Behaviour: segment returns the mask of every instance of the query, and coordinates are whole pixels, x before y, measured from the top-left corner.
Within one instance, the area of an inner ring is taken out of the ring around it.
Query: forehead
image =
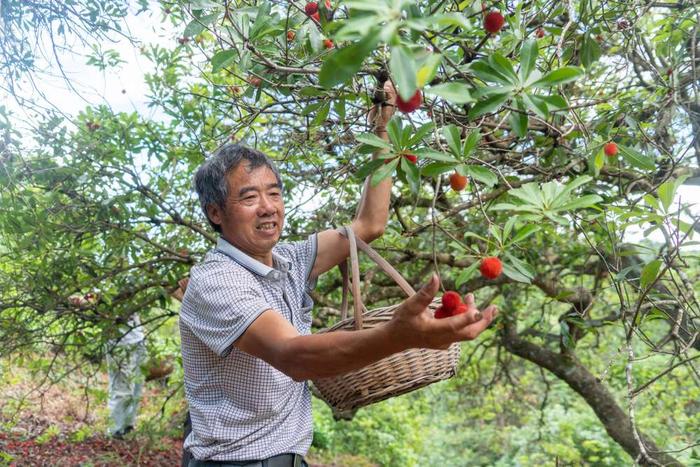
[[[269,185],[277,183],[277,178],[272,170],[268,166],[264,165],[251,169],[249,161],[243,161],[233,170],[227,174],[227,181],[230,193],[235,195],[240,189],[250,187],[263,189]]]

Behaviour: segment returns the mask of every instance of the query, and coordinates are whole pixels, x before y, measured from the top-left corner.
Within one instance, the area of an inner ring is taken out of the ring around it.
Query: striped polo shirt
[[[222,238],[218,240],[217,248],[209,252],[201,263],[193,267],[180,312],[180,328],[185,390],[191,413],[192,431],[183,444],[198,460],[258,460],[284,453],[306,454],[312,440],[311,395],[306,382],[296,382],[264,361],[243,352],[232,345],[261,313],[272,308],[292,323],[301,335],[310,335],[312,300],[308,293],[315,286],[308,279],[316,257],[317,239],[315,234],[304,241],[277,244],[273,249],[273,267],[269,267],[245,254]]]

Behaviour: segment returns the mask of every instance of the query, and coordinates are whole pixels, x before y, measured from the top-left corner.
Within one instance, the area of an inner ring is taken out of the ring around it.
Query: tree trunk
[[[506,324],[503,335],[503,344],[508,351],[541,367],[545,368],[565,382],[575,391],[584,398],[594,411],[610,436],[640,465],[681,466],[680,462],[668,454],[661,452],[653,442],[639,432],[639,437],[643,442],[646,456],[642,453],[639,441],[635,439],[634,432],[630,418],[618,405],[614,397],[600,381],[593,375],[572,355],[556,353],[532,343],[518,336],[513,326]]]

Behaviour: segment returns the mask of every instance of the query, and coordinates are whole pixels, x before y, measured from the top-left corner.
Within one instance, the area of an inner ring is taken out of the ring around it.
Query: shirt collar
[[[268,266],[253,258],[231,244],[222,237],[219,237],[217,243],[217,249],[231,258],[250,271],[264,277],[275,279],[280,279],[280,271],[285,273],[291,270],[292,262],[286,258],[273,251],[273,263],[279,267],[279,270]]]

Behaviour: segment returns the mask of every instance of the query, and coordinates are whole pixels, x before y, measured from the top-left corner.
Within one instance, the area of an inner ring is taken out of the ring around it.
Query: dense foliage
[[[325,408],[317,410],[315,449],[359,453],[387,465],[408,465],[425,455],[433,465],[455,465],[469,458],[480,464],[540,464],[555,459],[612,466],[632,460],[644,465],[698,462],[700,309],[696,296],[697,255],[686,248],[700,229],[688,199],[678,198],[679,187],[700,182],[698,6],[691,2],[608,2],[595,0],[518,2],[366,0],[320,3],[318,20],[306,15],[303,2],[221,2],[198,0],[140,4],[140,17],[169,23],[179,31],[170,47],[142,44],[139,52],[155,66],[146,76],[149,104],[160,117],[112,112],[108,106],[89,107],[73,118],[43,110],[28,140],[21,137],[7,108],[0,108],[0,318],[1,356],[39,349],[98,360],[105,342],[119,330],[113,325],[138,310],[152,332],[177,315],[168,295],[215,240],[190,189],[191,175],[206,155],[228,140],[242,141],[272,155],[285,177],[288,239],[351,221],[363,178],[395,177],[390,225],[376,247],[416,287],[437,270],[445,290],[474,291],[482,302],[496,302],[502,311],[497,326],[478,342],[464,346],[465,360],[457,379],[358,414],[353,421],[333,423]],[[96,44],[91,63],[108,71],[120,67],[117,53],[104,48],[104,37],[124,33],[125,4],[84,1],[62,9],[18,1],[2,3],[2,21],[8,33],[0,42],[6,91],[14,91],[19,77],[41,72],[32,66],[37,36],[61,40],[71,34]],[[414,112],[396,114],[387,144],[370,134],[365,116],[378,83],[390,78],[405,101],[420,90],[423,104]],[[324,326],[338,318],[340,279],[332,272],[317,287],[315,325]],[[401,290],[367,264],[365,302],[378,305],[402,300]],[[479,276],[480,259],[495,255],[503,261],[503,274],[492,281]],[[486,32],[483,19],[492,11],[501,11],[506,22],[498,32]],[[99,301],[79,307],[68,297],[97,290]],[[449,177],[454,171],[469,179],[465,191],[451,190]],[[371,152],[387,149],[390,161],[369,162]],[[659,234],[660,241],[639,240],[642,235]]]

